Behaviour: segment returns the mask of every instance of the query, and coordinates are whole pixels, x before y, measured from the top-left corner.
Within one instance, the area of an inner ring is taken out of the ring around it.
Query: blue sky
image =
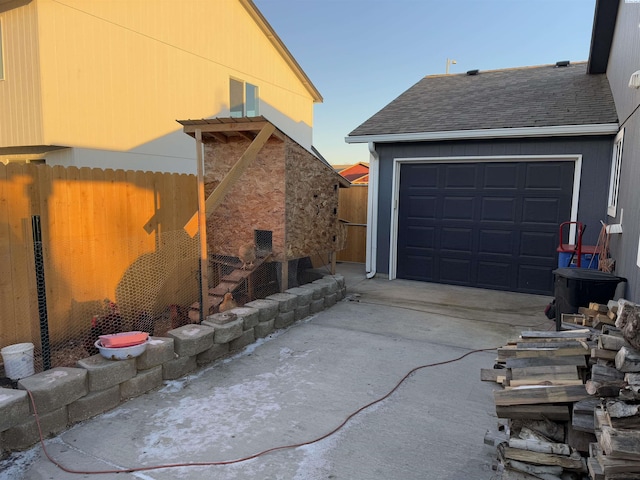
[[[253,0],[323,96],[324,102],[315,106],[314,145],[331,164],[351,164],[369,159],[366,145],[345,144],[344,138],[355,128],[426,75],[445,73],[447,57],[458,62],[450,67],[450,73],[462,73],[472,69],[487,70],[554,63],[560,60],[580,61],[588,59],[595,0]]]

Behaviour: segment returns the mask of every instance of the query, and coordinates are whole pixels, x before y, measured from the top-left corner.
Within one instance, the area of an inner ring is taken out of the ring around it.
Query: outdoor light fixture
[[[638,70],[631,75],[628,86],[630,87],[628,88],[636,88],[636,89],[640,88],[640,70]]]
[[[446,63],[446,74],[449,74],[449,69],[450,65],[455,64],[457,64],[457,61],[452,59],[447,58]]]

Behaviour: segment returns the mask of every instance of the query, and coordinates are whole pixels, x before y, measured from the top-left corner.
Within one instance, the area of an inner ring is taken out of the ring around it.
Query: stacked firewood
[[[500,348],[494,368],[481,370],[481,380],[497,382],[505,387],[494,392],[496,413],[500,421],[498,432],[487,432],[485,443],[497,446],[497,478],[504,480],[528,480],[532,479],[555,480],[640,480],[640,352],[634,345],[640,338],[627,338],[632,330],[628,324],[640,318],[640,308],[628,303],[619,305],[618,316],[611,319],[610,308],[605,314],[600,307],[597,315],[606,315],[609,321],[599,322],[599,328],[585,327],[589,324],[563,323],[563,331],[525,331],[515,340]]]

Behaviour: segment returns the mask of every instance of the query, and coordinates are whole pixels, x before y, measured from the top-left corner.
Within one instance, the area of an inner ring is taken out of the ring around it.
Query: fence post
[[[40,323],[40,331],[43,369],[47,370],[51,368],[51,354],[48,324],[45,281],[44,264],[40,216],[38,215],[32,215],[32,231],[34,247],[34,256],[36,279],[39,317]]]

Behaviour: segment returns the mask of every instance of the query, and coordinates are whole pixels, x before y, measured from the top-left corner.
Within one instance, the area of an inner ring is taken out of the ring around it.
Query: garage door
[[[407,164],[401,165],[398,213],[397,278],[408,279],[528,293],[551,294],[553,287],[552,270],[557,267],[558,225],[570,218],[573,183],[574,163],[565,161],[544,162],[451,163]]]

